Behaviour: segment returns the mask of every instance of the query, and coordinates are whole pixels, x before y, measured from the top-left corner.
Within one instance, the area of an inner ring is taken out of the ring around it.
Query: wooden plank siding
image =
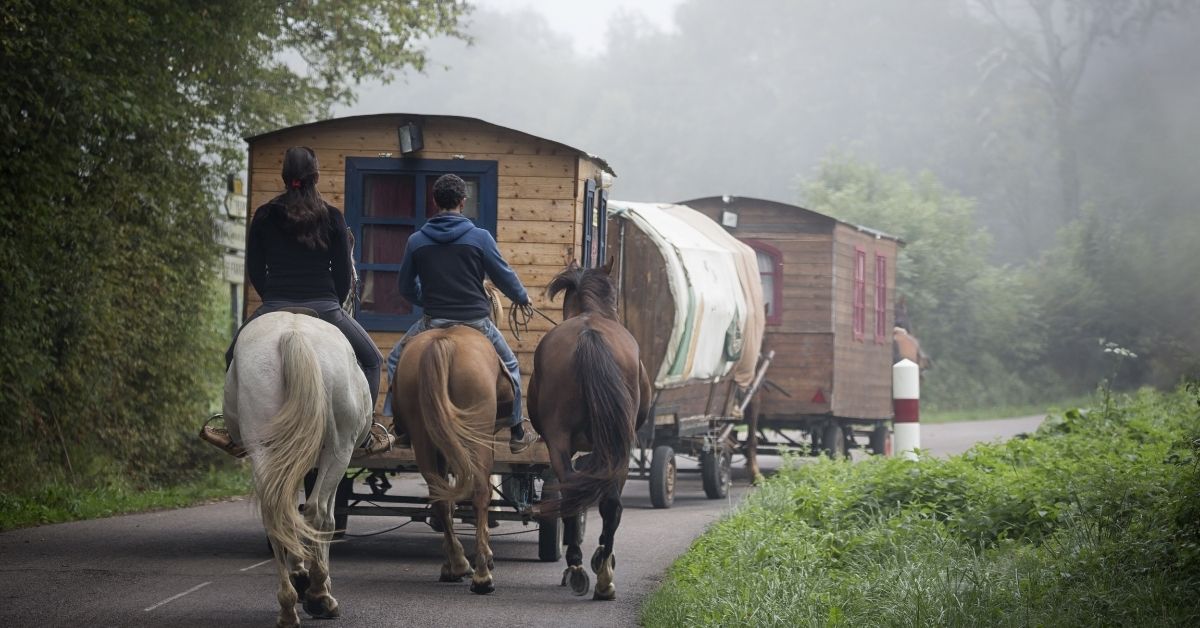
[[[737,213],[737,227],[728,230],[740,239],[761,242],[778,250],[782,257],[783,284],[780,323],[767,324],[763,350],[774,349],[777,353],[767,378],[792,394],[790,399],[771,389],[762,394],[761,416],[769,420],[812,414],[828,414],[851,418],[887,418],[891,416],[891,354],[890,333],[892,326],[897,241],[878,237],[831,218],[796,206],[758,199],[712,197],[683,202],[719,222],[724,211]],[[867,252],[865,333],[862,341],[853,339],[854,246],[858,244]],[[875,252],[887,258],[886,328],[888,335],[886,343],[876,343],[874,335]],[[826,405],[811,402],[818,389],[826,396]]]
[[[888,332],[881,343],[875,339],[875,272],[874,257],[877,252],[888,259],[888,276],[885,286],[894,286],[894,265],[896,257],[896,244],[893,240],[879,239],[870,234],[858,231],[840,223],[834,230],[834,254],[835,294],[834,303],[835,337],[833,366],[834,386],[831,408],[834,415],[859,418],[890,418],[892,414],[891,393],[891,336],[893,309],[891,296],[887,298],[885,328]],[[861,339],[855,339],[853,332],[854,272],[855,257],[858,248],[866,252],[864,332]]]
[[[669,281],[666,269],[666,263],[654,242],[642,231],[627,223],[623,230],[624,243],[622,245],[622,220],[613,220],[608,235],[608,247],[618,259],[612,272],[621,290],[618,310],[621,321],[637,341],[642,362],[652,382],[656,379],[664,361],[675,316],[675,299],[662,297],[662,292],[669,289]]]
[[[561,305],[550,303],[544,292],[549,280],[580,252],[583,180],[590,177],[600,178],[601,165],[580,151],[558,143],[480,121],[461,117],[399,115],[367,116],[330,121],[287,129],[249,140],[248,206],[255,209],[284,190],[280,173],[284,153],[290,146],[305,145],[316,151],[320,164],[319,190],[329,203],[345,210],[346,162],[351,157],[399,157],[397,128],[408,120],[420,121],[425,147],[411,156],[417,159],[494,161],[497,165],[497,240],[499,248],[526,287],[534,305],[556,319],[561,319]],[[526,385],[532,372],[534,348],[552,325],[537,317],[519,343],[507,329],[506,321],[498,324],[517,356]],[[369,331],[385,357],[403,332]],[[253,312],[262,302],[248,281],[246,285],[245,314]],[[383,383],[376,409],[381,409],[388,382]]]

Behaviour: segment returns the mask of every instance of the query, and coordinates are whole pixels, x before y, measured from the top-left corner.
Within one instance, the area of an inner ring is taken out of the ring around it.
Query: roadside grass
[[[996,419],[1042,415],[1064,411],[1073,408],[1089,407],[1095,403],[1095,398],[1088,396],[1067,399],[1054,403],[1022,404],[951,410],[928,410],[922,408],[920,419],[922,423],[942,423],[962,421],[989,420]]]
[[[248,464],[213,468],[190,480],[161,486],[138,487],[119,480],[111,480],[101,486],[82,488],[63,482],[48,483],[25,494],[0,493],[0,530],[103,517],[162,509],[184,507],[251,493],[251,484]]]
[[[713,526],[672,566],[662,587],[643,605],[642,620],[645,626],[957,626],[1200,625],[1200,608],[1195,603],[1200,577],[1200,393],[1194,387],[1166,394],[1143,391],[1097,410],[1054,413],[1032,437],[978,446],[957,457],[916,461],[876,458],[854,463],[824,459],[814,464],[793,465],[771,478],[734,513]]]

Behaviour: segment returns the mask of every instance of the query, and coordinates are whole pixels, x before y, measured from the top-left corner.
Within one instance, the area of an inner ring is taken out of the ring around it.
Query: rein
[[[510,307],[508,316],[509,328],[518,342],[522,341],[520,334],[523,331],[528,332],[530,323],[536,313],[546,320],[550,322],[553,326],[557,326],[557,322],[540,310],[534,307],[530,304],[522,305],[518,305],[514,303]]]

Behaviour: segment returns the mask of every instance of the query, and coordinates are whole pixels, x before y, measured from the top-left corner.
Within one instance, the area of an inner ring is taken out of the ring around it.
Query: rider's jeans
[[[410,327],[405,336],[394,346],[387,359],[388,382],[393,382],[396,369],[406,341],[431,328],[444,328],[456,325],[464,325],[479,331],[492,343],[504,366],[514,388],[513,412],[509,423],[509,427],[519,424],[522,416],[521,380],[517,358],[500,332],[489,317],[470,321],[463,321],[422,317]],[[392,392],[389,384],[389,390],[385,401],[384,414],[392,417]]]

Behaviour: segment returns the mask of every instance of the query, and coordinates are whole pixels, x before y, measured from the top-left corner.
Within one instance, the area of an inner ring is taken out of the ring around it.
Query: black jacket
[[[256,210],[249,229],[246,256],[246,264],[251,283],[264,301],[301,301],[330,299],[343,302],[351,289],[352,263],[346,222],[340,210],[327,204],[329,213],[326,226],[328,246],[326,250],[308,248],[285,231],[286,208],[272,200]]]

